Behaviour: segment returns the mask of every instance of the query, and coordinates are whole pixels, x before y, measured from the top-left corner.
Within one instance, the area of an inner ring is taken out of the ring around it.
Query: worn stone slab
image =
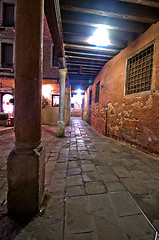
[[[84,182],[95,181],[101,181],[102,180],[98,172],[86,172],[82,173],[83,180]]]
[[[92,160],[90,159],[86,160],[88,159],[85,159],[80,161],[82,165],[83,164],[92,164]]]
[[[108,198],[112,207],[118,216],[127,216],[132,215],[139,214],[141,213],[139,209],[134,202],[127,192],[120,192],[116,193],[108,194]]]
[[[77,175],[73,176],[68,176],[67,179],[67,186],[76,186],[84,184],[82,182],[82,176],[80,175]]]
[[[159,184],[159,172],[157,172],[153,171],[155,172],[150,172],[149,171],[148,176],[150,176],[150,178],[158,182]]]
[[[140,170],[139,166],[142,166],[140,165],[128,165],[123,167],[131,173],[133,171],[140,171]]]
[[[80,233],[84,233],[93,231],[93,227],[91,221],[90,213],[91,213],[89,208],[88,199],[87,197],[74,197],[66,199],[66,209],[65,228],[65,234],[69,235],[71,234]]]
[[[114,174],[114,172],[111,167],[107,166],[97,166],[97,168],[99,172],[99,173],[103,174],[107,173]]]
[[[68,157],[60,157],[62,158],[58,158],[57,163],[67,163],[68,161]]]
[[[53,178],[57,179],[61,179],[66,178],[66,170],[58,169],[59,170],[55,170],[53,174]]]
[[[125,178],[121,179],[121,181],[131,194],[132,193],[138,195],[145,195],[149,194],[149,191],[134,178]]]
[[[46,187],[46,188],[49,192],[53,192],[53,193],[57,192],[61,192],[63,195],[63,193],[65,189],[66,183],[64,179],[52,179],[52,180],[49,186]]]
[[[66,196],[70,197],[73,196],[79,196],[86,195],[85,192],[84,186],[73,186],[71,187],[66,187]]]
[[[101,175],[101,179],[102,178],[104,182],[112,182],[119,181],[119,179],[115,174],[107,173],[102,173]]]
[[[145,217],[141,214],[140,215],[136,215],[132,216],[121,217],[120,220],[122,224],[123,228],[128,236],[129,236],[129,239],[135,239],[135,238],[139,239],[143,239],[145,237],[149,239],[149,240],[153,240],[155,236],[155,232],[154,230],[149,223]],[[153,239],[152,237],[153,235]]]
[[[107,182],[109,183],[105,183],[106,189],[107,187],[108,192],[115,192],[122,191],[126,191],[126,189],[124,185],[122,183],[118,182]]]
[[[96,169],[94,165],[95,164],[82,164],[82,171],[84,172],[95,171]]]
[[[55,161],[50,161],[46,163],[45,168],[45,172],[48,173],[53,173],[54,169],[55,169],[56,163]]]
[[[68,164],[68,168],[75,168],[79,167],[80,163],[79,165],[79,161],[69,161]]]
[[[125,234],[121,227],[117,218],[110,204],[108,199],[107,194],[100,194],[102,195],[90,196],[88,197],[91,209],[93,219],[95,226],[95,230],[98,237],[98,239],[103,240],[109,239],[112,240],[128,240],[128,239]]]
[[[153,221],[153,225],[157,230],[159,233],[159,219]],[[158,237],[159,239],[159,234]]]
[[[134,177],[135,178],[140,182],[143,183],[154,182],[154,179],[152,178],[147,174],[142,171],[132,171],[131,173]]]
[[[81,233],[83,234],[78,234],[68,235],[67,237],[67,234],[64,238],[64,240],[97,240],[94,238],[94,234],[92,233]]]
[[[68,176],[75,175],[80,175],[81,173],[81,168],[70,168],[69,170],[68,168],[67,174]]]
[[[112,168],[119,178],[129,177],[133,177],[132,176],[128,170],[122,166],[113,166]]]
[[[65,170],[67,167],[67,163],[57,163],[55,169],[57,170],[61,169],[59,170]]]
[[[144,172],[151,172],[156,171],[154,170],[151,168],[150,167],[150,166],[143,164],[142,165],[138,165],[139,170],[143,171]]]
[[[81,151],[87,151],[87,148],[84,146],[78,146],[78,150]]]
[[[86,182],[85,185],[85,190],[87,194],[96,194],[105,193],[107,192],[106,188],[102,182]]]
[[[50,224],[50,220],[47,221],[40,218],[36,218],[36,219],[28,224],[16,237],[15,240],[35,240],[39,239],[40,240],[63,240],[63,224],[62,222],[55,224]]]

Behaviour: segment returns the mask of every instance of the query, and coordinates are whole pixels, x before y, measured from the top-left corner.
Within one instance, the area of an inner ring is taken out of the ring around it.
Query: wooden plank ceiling
[[[67,69],[68,69],[68,78],[73,89],[77,88],[77,86],[81,86],[81,88],[86,89],[90,83],[93,83],[94,79],[106,62],[112,58],[142,33],[152,24],[159,20],[159,0],[59,0],[63,35],[63,43]],[[88,42],[88,38],[93,35],[94,31],[101,25],[106,26],[109,35],[110,43],[107,47],[98,47],[89,43]]]

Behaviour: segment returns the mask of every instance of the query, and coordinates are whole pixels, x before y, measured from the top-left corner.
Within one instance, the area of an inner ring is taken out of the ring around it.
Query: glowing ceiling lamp
[[[94,35],[89,38],[88,41],[91,44],[98,46],[106,46],[110,44],[108,33],[107,29],[105,28],[107,27],[102,26],[100,27],[95,31]]]

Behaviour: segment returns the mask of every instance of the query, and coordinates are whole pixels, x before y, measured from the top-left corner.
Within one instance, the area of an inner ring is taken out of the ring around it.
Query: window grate
[[[131,94],[140,92],[147,91],[151,89],[152,72],[153,66],[153,59],[154,45],[152,45],[146,49],[128,60],[127,63],[127,69],[126,88],[126,94]]]

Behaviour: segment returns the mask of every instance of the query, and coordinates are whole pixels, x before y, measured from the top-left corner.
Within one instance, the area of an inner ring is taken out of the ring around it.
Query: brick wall
[[[105,65],[99,74],[96,78],[92,88],[91,125],[97,129],[100,133],[106,134],[113,138],[126,141],[147,151],[159,153],[159,33],[159,22],[154,24],[143,34],[135,41],[130,44],[127,48],[123,50]],[[151,91],[145,91],[145,92],[126,95],[124,91],[125,85],[126,59],[128,58],[136,52],[144,47],[153,41],[155,41],[154,61]],[[100,87],[99,102],[95,104],[95,87],[99,80],[103,87]],[[106,116],[106,106],[107,108],[107,119]],[[88,97],[88,91],[87,93],[87,99]]]
[[[52,64],[52,49],[53,43],[49,29],[46,18],[44,15],[44,30],[43,43],[43,47],[44,51],[43,52],[43,78],[50,79],[55,79],[59,78],[59,68],[57,67],[53,67]]]

